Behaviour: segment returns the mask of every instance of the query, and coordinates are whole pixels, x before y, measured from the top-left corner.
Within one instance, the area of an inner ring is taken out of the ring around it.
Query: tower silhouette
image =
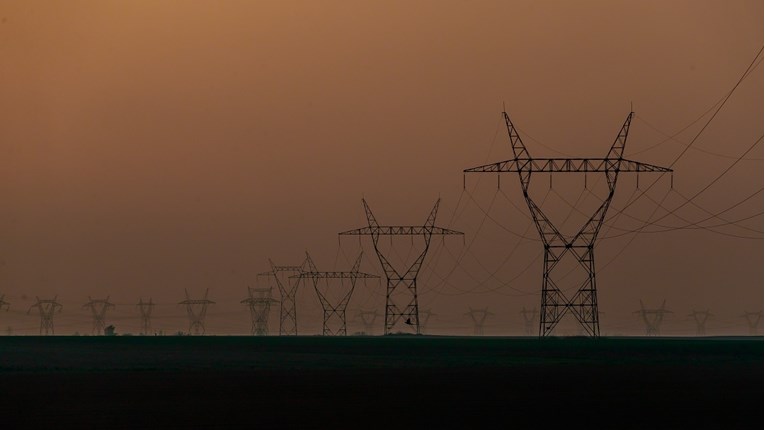
[[[83,308],[91,310],[93,321],[93,325],[92,334],[97,335],[104,335],[105,320],[106,311],[115,307],[115,305],[109,302],[109,298],[108,295],[106,299],[93,299],[88,296],[88,302],[83,305]]]
[[[647,336],[656,336],[660,334],[660,326],[666,313],[673,313],[665,308],[666,301],[663,301],[661,307],[657,309],[646,309],[641,299],[640,304],[641,309],[634,312],[640,315],[645,325]]]
[[[41,322],[40,325],[40,334],[43,335],[54,334],[53,316],[56,312],[60,313],[63,307],[60,303],[57,302],[57,296],[52,299],[44,299],[42,300],[38,297],[36,297],[36,302],[28,309],[27,314],[29,314],[34,307],[38,308]]]
[[[187,299],[178,303],[185,306],[187,311],[187,315],[189,319],[189,334],[200,335],[205,333],[204,321],[206,317],[207,307],[211,304],[215,304],[215,302],[207,299],[209,290],[206,288],[203,299],[192,299],[190,298],[187,290],[184,290]]]
[[[247,305],[250,311],[252,325],[251,332],[253,335],[262,336],[268,335],[269,330],[268,325],[271,304],[277,301],[271,297],[272,293],[272,288],[256,288],[248,287],[248,298],[239,302]]]

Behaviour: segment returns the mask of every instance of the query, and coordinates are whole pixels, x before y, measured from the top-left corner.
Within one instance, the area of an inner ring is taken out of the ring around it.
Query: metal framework
[[[90,309],[93,320],[93,325],[92,334],[97,335],[104,335],[105,319],[106,311],[115,307],[115,305],[109,302],[109,298],[108,295],[106,299],[93,299],[88,296],[88,302],[83,305],[83,309]]]
[[[0,295],[0,310],[4,309],[3,308],[8,312],[10,303],[5,301],[4,298],[4,294],[2,295]]]
[[[42,300],[36,297],[37,302],[35,304],[31,305],[27,312],[28,315],[33,308],[37,307],[39,311],[41,321],[40,330],[40,334],[43,335],[54,334],[53,317],[57,310],[60,313],[63,307],[60,303],[57,302],[57,295],[52,299],[44,299]]]
[[[205,332],[204,322],[206,315],[208,305],[216,303],[207,299],[209,290],[206,288],[203,299],[190,299],[187,289],[185,290],[186,300],[179,302],[180,306],[185,304],[190,325],[189,326],[189,334],[199,335],[203,335]]]
[[[327,336],[347,336],[346,310],[358,279],[377,278],[380,276],[359,272],[363,251],[358,257],[351,270],[346,272],[319,272],[310,256],[306,251],[306,259],[308,270],[292,277],[300,280],[311,279],[316,292],[323,309],[323,324],[322,335]],[[340,280],[341,287],[347,287],[339,293],[340,299],[336,301],[329,297],[329,292],[319,287],[322,280],[326,281],[328,289],[330,280]],[[345,280],[350,281],[346,285]]]
[[[535,309],[527,310],[524,306],[520,312],[522,316],[524,321],[524,331],[527,336],[533,335],[534,325],[537,319],[538,315],[538,311]]]
[[[153,309],[154,305],[151,298],[149,298],[148,302],[144,302],[140,297],[137,306],[141,315],[141,335],[149,335],[151,331],[151,316]]]
[[[497,173],[516,172],[519,176],[524,197],[544,247],[544,254],[539,329],[539,337],[549,336],[565,314],[571,312],[584,328],[587,335],[594,337],[600,336],[594,257],[595,242],[615,192],[619,172],[672,172],[671,169],[625,159],[623,155],[633,112],[629,113],[616,139],[605,158],[531,158],[517,131],[507,113],[503,113],[514,156],[512,159],[466,169],[463,173]],[[608,195],[580,230],[572,236],[561,233],[528,194],[532,173],[584,173],[597,172],[604,173],[608,187]],[[572,297],[567,297],[553,279],[553,271],[561,260],[568,255],[572,255],[587,273],[586,279],[576,290]]]
[[[248,287],[248,298],[239,302],[247,305],[250,311],[251,319],[252,323],[251,334],[259,336],[267,336],[269,331],[268,324],[271,304],[279,301],[272,298],[272,288],[258,288]]]
[[[358,316],[361,320],[364,327],[364,335],[371,335],[374,327],[374,324],[379,314],[377,310],[371,311],[359,311]]]
[[[474,325],[474,334],[480,336],[484,335],[484,330],[485,322],[488,316],[495,315],[487,310],[489,308],[479,309],[474,309],[470,308],[469,312],[465,313],[465,315],[470,317]]]
[[[741,316],[745,318],[746,320],[750,335],[754,335],[758,334],[758,328],[763,316],[763,311],[754,311],[752,312],[746,311]]]
[[[709,317],[713,316],[708,309],[703,311],[698,311],[694,309],[688,316],[693,318],[696,324],[696,335],[702,336],[706,334],[706,323]]]
[[[338,233],[343,235],[371,236],[373,244],[387,280],[384,335],[392,334],[398,323],[403,322],[409,332],[421,333],[417,291],[417,277],[429,248],[433,235],[463,235],[462,232],[434,226],[440,201],[440,197],[435,204],[423,226],[380,226],[373,214],[366,201],[362,200],[369,226]],[[397,270],[383,254],[379,246],[380,236],[395,236],[422,236],[424,240],[424,250],[403,273]]]
[[[307,263],[303,262],[301,266],[275,265],[269,258],[269,263],[271,267],[272,271],[259,274],[273,276],[281,296],[280,313],[280,322],[279,335],[298,335],[297,319],[296,298],[297,293],[300,282],[300,278],[295,278],[294,275],[298,275],[303,272],[303,266]]]
[[[640,304],[641,310],[633,312],[640,315],[646,327],[646,334],[649,336],[658,336],[660,333],[660,326],[663,321],[664,314],[673,312],[666,309],[665,306],[666,301],[663,301],[661,307],[657,309],[646,309],[641,299]]]

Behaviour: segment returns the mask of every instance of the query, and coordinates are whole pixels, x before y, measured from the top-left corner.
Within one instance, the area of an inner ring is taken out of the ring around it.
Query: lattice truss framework
[[[268,335],[269,329],[268,324],[271,304],[279,302],[272,297],[272,287],[256,288],[248,287],[248,298],[241,301],[240,303],[247,305],[250,311],[252,324],[251,331],[252,335],[263,336]]]
[[[323,310],[323,320],[322,335],[327,336],[347,336],[346,311],[358,279],[379,278],[379,276],[359,271],[363,253],[360,253],[351,270],[343,272],[335,271],[318,271],[310,255],[306,251],[306,261],[308,269],[297,275],[292,276],[300,281],[311,280]],[[329,289],[338,289],[335,294]],[[340,285],[330,285],[334,282],[336,284],[338,280]]]
[[[144,302],[142,298],[139,298],[139,301],[136,305],[140,313],[141,317],[141,334],[146,335],[150,334],[151,330],[151,318],[153,309],[155,305],[152,301],[152,298],[149,298],[148,302]]]
[[[93,299],[88,296],[88,302],[83,305],[83,309],[90,309],[93,322],[92,334],[97,335],[103,335],[104,333],[106,312],[110,309],[115,308],[115,305],[109,301],[108,295],[106,299]]]
[[[371,236],[374,248],[387,279],[384,334],[394,334],[396,330],[421,334],[421,329],[417,290],[417,277],[430,246],[432,235],[464,235],[458,231],[434,226],[440,201],[440,197],[436,202],[423,226],[380,226],[365,200],[362,201],[369,226],[338,233],[342,235]],[[404,271],[397,269],[383,253],[379,244],[381,236],[421,236],[424,240],[424,249]]]
[[[189,321],[189,334],[198,335],[203,335],[205,332],[205,328],[204,323],[208,306],[216,302],[207,299],[209,291],[207,288],[202,299],[191,299],[187,290],[183,290],[185,291],[186,300],[179,302],[180,305],[184,305],[186,308]]]
[[[669,169],[622,158],[633,113],[629,113],[606,157],[602,158],[532,158],[507,113],[502,112],[514,155],[512,159],[466,169],[463,173],[497,173],[514,172],[518,174],[524,197],[544,247],[544,257],[539,328],[539,337],[550,336],[567,311],[572,313],[587,335],[595,337],[600,336],[594,256],[594,245],[615,191],[619,172],[673,172]],[[561,233],[531,197],[529,191],[532,173],[578,173],[599,172],[604,173],[608,187],[608,195],[576,234],[570,237]],[[552,273],[560,261],[568,255],[572,255],[587,274],[582,284],[577,286],[573,297],[567,297],[553,279]]]
[[[60,313],[64,306],[57,302],[57,295],[52,299],[41,299],[36,296],[36,302],[28,309],[27,314],[29,314],[33,308],[38,308],[41,322],[40,327],[40,334],[43,335],[54,334],[53,316],[56,312]]]
[[[709,309],[698,311],[694,309],[688,316],[692,318],[696,325],[696,335],[702,336],[706,334],[706,324],[709,318],[713,316]]]
[[[297,309],[296,298],[300,282],[300,278],[294,276],[302,273],[307,262],[305,260],[300,266],[288,265],[275,265],[271,259],[269,261],[272,271],[259,274],[261,275],[272,276],[280,293],[280,318],[279,335],[298,335]]]
[[[666,309],[666,301],[663,301],[661,306],[657,309],[647,309],[641,299],[640,304],[640,309],[634,312],[639,315],[645,324],[646,332],[647,336],[656,336],[660,335],[660,327],[666,313],[672,313],[672,311]]]

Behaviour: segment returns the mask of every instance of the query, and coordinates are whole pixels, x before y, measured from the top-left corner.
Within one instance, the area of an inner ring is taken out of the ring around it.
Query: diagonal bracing
[[[438,199],[423,226],[380,226],[373,214],[366,201],[362,200],[369,226],[338,233],[343,235],[371,236],[375,250],[387,279],[384,334],[393,334],[395,329],[402,327],[408,327],[405,332],[421,333],[417,291],[417,276],[422,266],[433,235],[463,235],[462,232],[434,226],[440,200]],[[406,270],[396,269],[382,252],[379,246],[380,236],[423,236],[425,245],[423,250]]]
[[[41,322],[40,327],[40,334],[43,335],[54,334],[53,316],[56,312],[60,313],[63,307],[60,303],[57,302],[57,296],[52,299],[41,299],[37,296],[36,300],[37,300],[35,304],[31,305],[27,312],[28,315],[34,307],[38,308]]]
[[[307,270],[293,277],[299,280],[310,279],[313,285],[323,309],[323,322],[322,335],[327,336],[347,336],[346,310],[358,279],[373,278],[379,278],[379,276],[365,273],[359,271],[363,253],[360,253],[355,263],[350,271],[342,272],[319,272],[310,256],[306,253]],[[329,288],[339,288],[338,294],[330,294]],[[331,281],[341,281],[339,286],[333,286],[329,285]],[[327,288],[320,288],[322,280],[327,284]]]
[[[178,303],[185,306],[187,311],[187,315],[189,319],[189,334],[199,335],[203,335],[205,331],[204,321],[206,317],[207,307],[211,304],[215,304],[215,302],[207,299],[208,295],[209,289],[205,289],[204,299],[191,299],[187,290],[184,290],[187,299]]]
[[[672,313],[672,311],[666,310],[665,305],[666,301],[663,301],[661,307],[657,309],[646,309],[641,299],[640,303],[641,309],[633,313],[639,314],[645,325],[647,336],[658,336],[660,333],[660,327],[666,313]]]
[[[271,304],[277,302],[272,296],[272,288],[258,288],[248,287],[248,298],[241,301],[240,303],[248,305],[250,312],[252,323],[251,334],[258,336],[264,336],[268,335],[268,323]]]
[[[105,326],[105,316],[107,311],[115,307],[116,306],[109,301],[109,296],[105,299],[93,299],[88,296],[88,302],[83,305],[83,308],[91,310],[93,321],[93,325],[92,334],[97,335],[101,335],[105,334],[104,330]]]
[[[514,155],[513,159],[466,169],[463,173],[497,173],[513,172],[519,175],[523,195],[544,246],[544,254],[539,329],[540,338],[549,336],[566,313],[571,312],[583,327],[586,335],[596,337],[600,335],[598,312],[594,252],[595,242],[615,192],[619,172],[672,172],[671,169],[625,159],[623,154],[633,113],[629,113],[606,157],[602,158],[531,158],[517,131],[507,113],[502,112]],[[529,186],[533,173],[581,173],[598,172],[604,174],[608,185],[608,194],[601,204],[575,235],[568,236],[559,231],[529,194]],[[560,261],[566,256],[573,256],[587,275],[582,284],[578,285],[574,294],[568,297],[554,280],[553,272]]]
[[[275,265],[269,258],[269,263],[271,267],[272,271],[259,274],[273,277],[280,293],[281,300],[280,307],[280,320],[279,335],[298,335],[296,298],[300,282],[300,278],[294,276],[303,273],[305,261],[300,266],[280,265]]]

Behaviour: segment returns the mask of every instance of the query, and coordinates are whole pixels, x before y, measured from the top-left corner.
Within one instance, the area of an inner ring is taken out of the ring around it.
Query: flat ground
[[[166,337],[115,336],[111,337],[0,337],[0,411],[6,426],[18,421],[25,428],[66,426],[80,428],[397,428],[410,429],[471,428],[544,429],[556,427],[607,429],[636,429],[763,428],[763,338],[550,338],[404,336],[372,337],[240,337],[236,336]]]

